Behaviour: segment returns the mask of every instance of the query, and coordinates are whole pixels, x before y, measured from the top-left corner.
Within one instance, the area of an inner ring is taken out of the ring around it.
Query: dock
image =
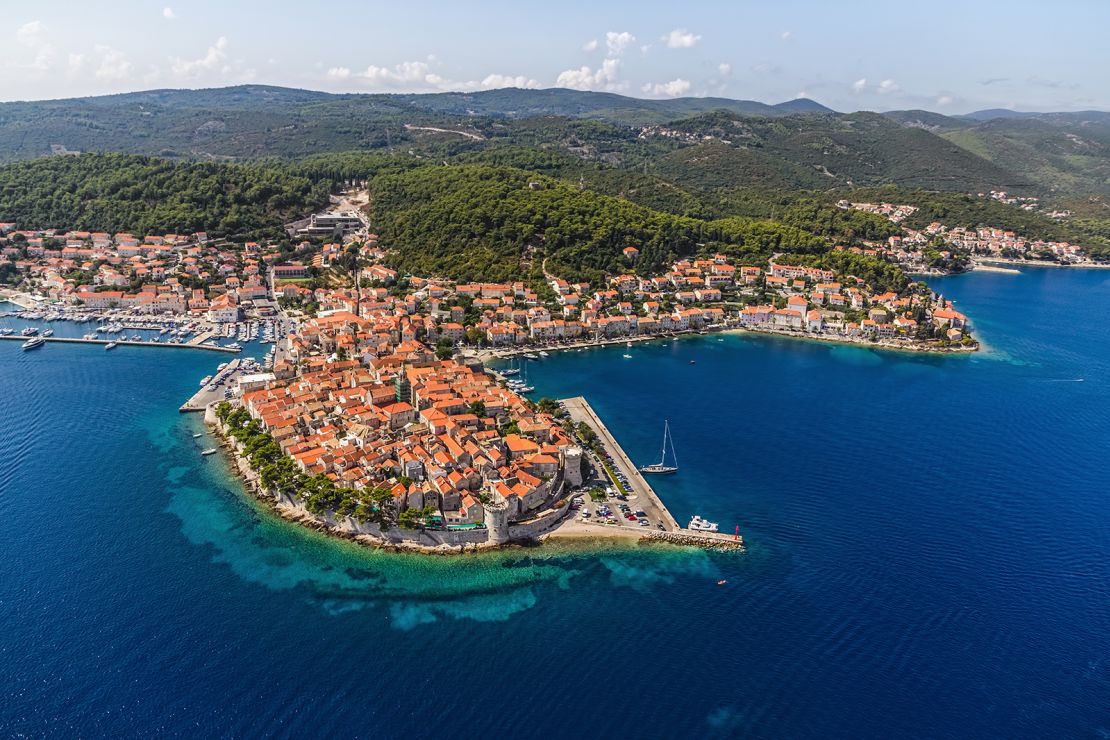
[[[681,527],[636,466],[624,451],[608,429],[583,397],[573,397],[561,401],[575,423],[583,422],[593,429],[602,445],[609,453],[615,466],[619,468],[627,480],[640,505],[652,520],[662,522],[666,531],[679,531]]]
[[[90,339],[71,337],[55,337],[43,337],[48,342],[53,342],[106,345],[112,342],[120,346],[138,346],[185,349],[196,349],[236,354],[242,351],[226,347],[187,343],[178,344],[147,341],[139,341],[120,339]],[[25,342],[32,337],[19,335],[0,335],[0,339]]]
[[[629,484],[632,493],[637,496],[637,503],[651,520],[663,523],[663,530],[654,529],[642,532],[640,543],[660,542],[683,546],[691,546],[714,550],[739,551],[744,549],[743,539],[739,536],[716,532],[696,531],[681,527],[651,486],[583,396],[559,400],[575,423],[583,422],[597,433],[598,440],[611,457],[614,465],[623,473]],[[619,521],[622,526],[627,522]],[[609,527],[598,527],[603,530]]]
[[[230,381],[234,380],[241,362],[238,357],[229,363],[227,367],[215,374],[210,382],[201,387],[186,403],[179,407],[179,411],[183,413],[190,412],[203,412],[210,404],[224,400],[224,391]],[[216,390],[208,391],[207,386],[217,383]],[[224,381],[225,385],[217,385],[220,380]]]

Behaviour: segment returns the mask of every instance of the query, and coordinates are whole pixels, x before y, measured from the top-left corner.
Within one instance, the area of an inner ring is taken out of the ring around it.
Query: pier
[[[601,445],[609,454],[613,463],[625,476],[633,493],[637,498],[637,503],[651,519],[663,523],[663,530],[654,529],[638,533],[641,544],[649,544],[658,542],[716,550],[731,551],[744,550],[743,540],[740,536],[714,532],[695,531],[681,527],[651,486],[583,396],[560,400],[575,423],[583,422],[595,432]],[[602,530],[619,529],[628,523],[620,520],[621,527],[602,526],[592,523],[580,523],[581,528],[587,529],[596,528],[600,535]]]
[[[229,387],[228,383],[236,378],[241,362],[237,357],[229,363],[227,367],[215,374],[210,382],[201,387],[188,401],[179,408],[179,412],[203,412],[210,404],[224,400],[224,388]],[[216,384],[216,389],[209,391],[208,386]],[[224,385],[220,385],[220,381],[224,381]]]
[[[627,480],[641,507],[652,520],[662,522],[666,531],[676,531],[681,529],[678,523],[660,499],[643,475],[617,442],[615,438],[583,397],[573,397],[561,401],[575,423],[583,422],[597,433],[599,441],[610,455],[615,466],[621,470]]]
[[[52,342],[107,345],[112,342],[120,346],[138,346],[185,349],[196,349],[237,354],[240,350],[225,347],[188,343],[177,344],[148,341],[139,341],[120,339],[90,339],[71,337],[55,337],[44,337],[47,343]],[[32,337],[19,335],[0,335],[0,339],[25,342]]]

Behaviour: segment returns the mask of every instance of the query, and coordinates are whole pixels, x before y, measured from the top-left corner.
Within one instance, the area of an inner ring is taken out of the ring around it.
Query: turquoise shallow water
[[[0,625],[0,733],[67,736],[325,734],[373,736],[490,735],[687,737],[692,736],[1014,737],[1097,736],[1110,730],[1110,508],[1104,450],[1110,437],[1109,274],[1042,270],[1019,275],[975,274],[936,282],[974,319],[991,350],[974,357],[922,357],[769,338],[711,337],[554,356],[529,366],[530,379],[548,396],[585,394],[635,459],[655,457],[663,418],[670,419],[682,471],[657,483],[680,520],[696,513],[742,529],[751,547],[742,557],[683,551],[529,549],[469,560],[377,554],[285,524],[243,495],[221,459],[199,457],[198,419],[175,409],[223,356],[188,351],[51,345],[30,354],[0,343]]]

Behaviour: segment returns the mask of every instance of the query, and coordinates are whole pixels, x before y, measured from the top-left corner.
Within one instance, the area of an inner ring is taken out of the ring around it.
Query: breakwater
[[[121,346],[138,346],[183,349],[196,349],[236,354],[242,350],[227,347],[188,343],[179,344],[118,339],[90,339],[70,337],[44,337],[47,343],[52,342],[105,345],[112,343]],[[25,342],[29,337],[13,335],[0,335],[0,339],[11,340]]]

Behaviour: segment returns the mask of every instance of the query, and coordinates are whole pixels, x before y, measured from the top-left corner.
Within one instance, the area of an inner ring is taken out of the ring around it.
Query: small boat
[[[670,474],[678,471],[677,461],[677,457],[674,451],[673,444],[669,431],[669,422],[665,420],[664,434],[662,447],[661,458],[659,462],[647,465],[640,468],[640,472],[646,474]],[[674,465],[666,465],[666,457],[668,445],[670,446],[672,457],[674,461]]]
[[[46,330],[42,332],[42,336],[45,337],[50,337],[54,335],[54,331],[51,329],[46,329]]]
[[[218,451],[217,448],[209,448],[204,450],[200,453],[204,456],[206,456],[214,454]]]
[[[203,435],[204,434],[199,432],[192,435],[194,439],[199,438],[203,436]]]
[[[117,342],[113,341],[112,341],[105,345],[105,350],[111,350],[117,347]]]
[[[549,353],[545,351],[541,350],[538,354],[542,357],[548,357],[549,355]]]
[[[633,342],[629,341],[626,344],[626,346],[630,348],[633,346]]]
[[[38,329],[33,327],[28,327],[21,330],[21,335],[25,337],[30,337],[34,336],[38,333]]]
[[[720,586],[727,585],[728,581],[724,579],[717,581],[717,585]]]
[[[689,364],[693,365],[696,364],[696,360],[691,359],[689,362]]]
[[[34,337],[22,344],[22,351],[26,351],[38,348],[46,343],[46,339],[42,337]]]
[[[717,532],[719,525],[715,522],[710,522],[701,518],[699,515],[693,516],[688,525],[687,529],[694,531]]]
[[[539,356],[533,353],[527,353],[523,355],[526,359],[533,360],[538,360]]]
[[[628,359],[632,359],[633,356],[630,354],[625,353],[627,354],[623,354],[623,358]]]

